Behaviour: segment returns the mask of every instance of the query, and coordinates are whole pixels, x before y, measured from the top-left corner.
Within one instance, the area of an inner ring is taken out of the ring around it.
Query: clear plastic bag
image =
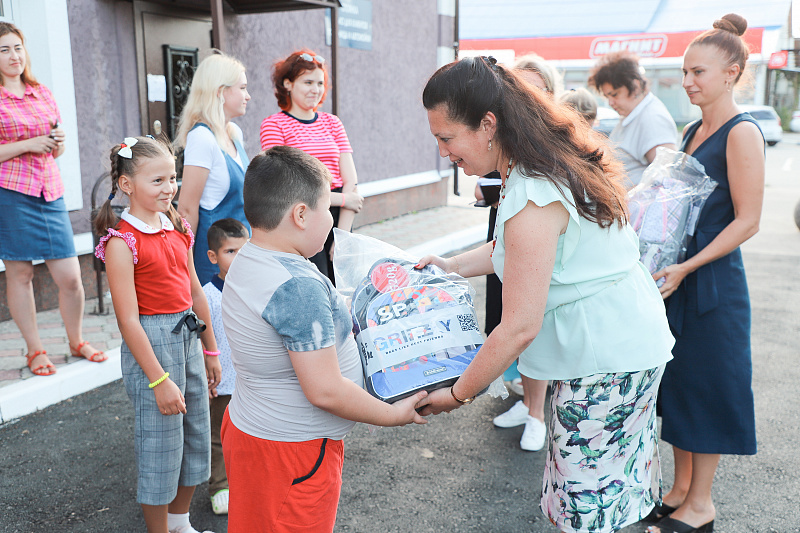
[[[373,238],[335,229],[334,273],[338,290],[348,299],[367,389],[373,396],[390,403],[412,395],[421,390],[430,391],[452,385],[471,362],[483,342],[474,309],[474,290],[464,278],[455,274],[448,274],[432,264],[420,269],[413,268],[418,259],[391,245]],[[487,391],[494,396],[508,397],[502,379],[498,378]]]
[[[706,175],[703,165],[696,159],[685,153],[659,146],[654,161],[645,169],[641,182],[628,193],[628,205],[631,225],[639,238],[640,259],[652,274],[670,265],[684,261],[689,240],[694,234],[698,218],[707,199],[718,184]],[[664,283],[664,277],[657,281],[658,287]]]

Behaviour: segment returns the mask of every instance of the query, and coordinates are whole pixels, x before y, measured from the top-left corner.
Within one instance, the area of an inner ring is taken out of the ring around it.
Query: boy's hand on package
[[[158,406],[162,415],[173,415],[181,413],[186,414],[186,405],[184,397],[179,388],[171,379],[167,378],[165,381],[153,388]]]
[[[206,356],[205,361],[209,390],[216,389],[221,380],[221,364],[218,356]]]
[[[420,391],[414,395],[394,403],[393,406],[400,410],[401,416],[399,425],[406,425],[410,423],[421,424],[425,424],[428,422],[417,410],[425,407],[428,402],[427,398],[428,394],[426,391]]]

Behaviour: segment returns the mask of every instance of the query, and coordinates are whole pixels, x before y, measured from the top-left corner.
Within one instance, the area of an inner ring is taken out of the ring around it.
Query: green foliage
[[[787,132],[790,131],[789,127],[793,111],[793,107],[788,107],[783,106],[775,108],[777,112],[781,120],[781,126],[783,130]]]
[[[798,103],[798,97],[800,97],[800,73],[792,71],[776,70],[774,75],[787,81],[790,87],[790,94],[778,95],[780,94],[773,95],[774,107],[781,120],[782,129],[785,131],[790,131],[789,126],[794,109],[800,107]]]

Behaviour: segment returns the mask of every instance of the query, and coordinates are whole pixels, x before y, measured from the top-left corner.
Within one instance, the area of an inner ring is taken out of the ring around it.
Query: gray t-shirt
[[[294,370],[287,350],[298,352],[312,351],[336,345],[341,375],[363,387],[363,374],[357,349],[352,333],[352,322],[344,299],[312,263],[298,255],[267,250],[248,242],[236,256],[226,277],[222,298],[222,315],[236,377],[235,390],[228,408],[231,420],[238,429],[254,437],[281,442],[300,442],[320,438],[342,439],[354,426],[354,422],[340,418],[312,405],[304,394]]]
[[[650,165],[645,156],[648,151],[657,146],[665,144],[678,144],[678,134],[675,122],[662,102],[649,92],[642,101],[635,107],[631,113],[620,121],[608,137],[617,148],[616,154],[623,164],[627,175],[626,187],[629,189],[640,183],[644,170]]]

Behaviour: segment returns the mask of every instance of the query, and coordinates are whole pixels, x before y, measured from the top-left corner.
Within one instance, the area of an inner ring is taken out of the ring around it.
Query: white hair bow
[[[130,159],[132,158],[132,154],[131,147],[137,144],[138,140],[135,138],[130,137],[126,137],[123,142],[119,151],[118,150],[118,155],[125,158]]]

